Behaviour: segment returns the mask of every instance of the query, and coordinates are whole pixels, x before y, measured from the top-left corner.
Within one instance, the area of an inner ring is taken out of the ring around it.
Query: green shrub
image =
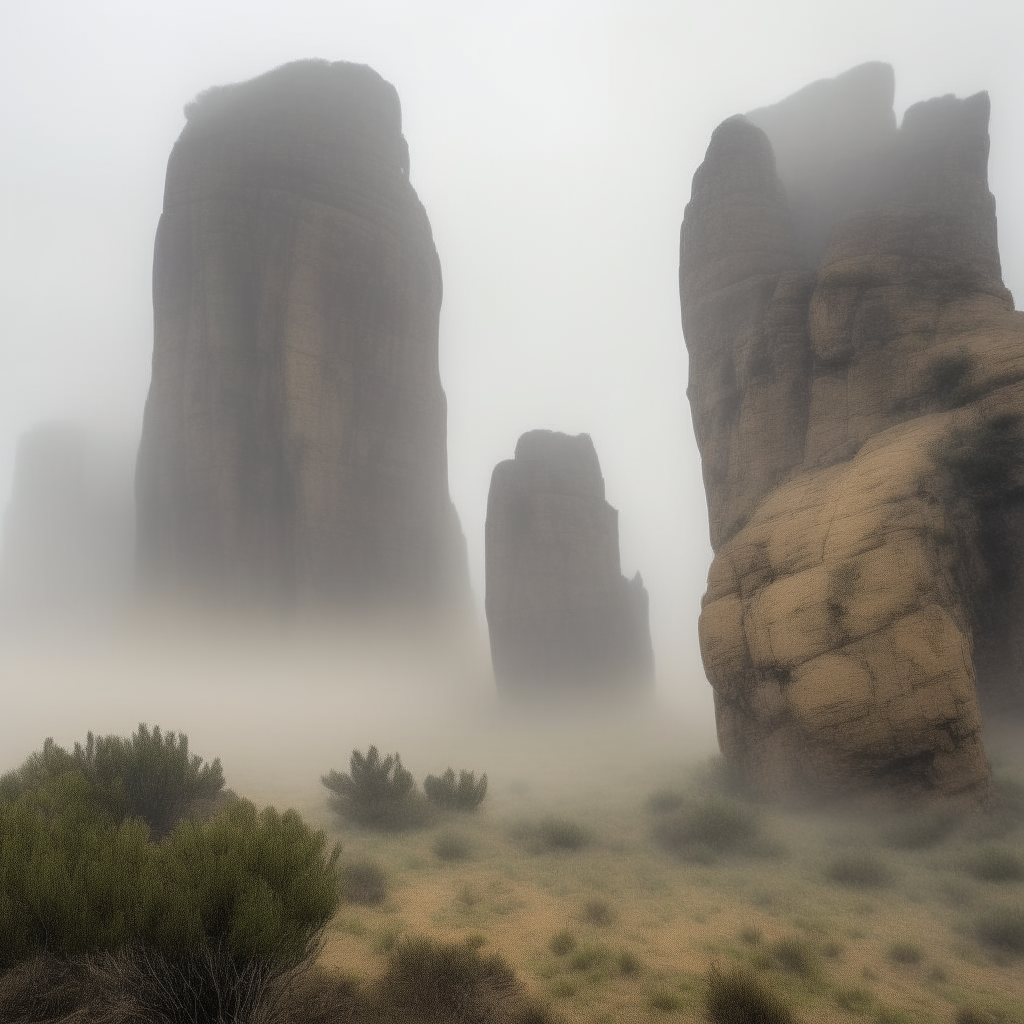
[[[582,916],[587,923],[601,927],[611,926],[616,917],[616,913],[609,903],[603,899],[590,899],[584,906]]]
[[[893,963],[907,966],[919,964],[923,958],[923,951],[919,944],[908,940],[898,940],[888,946],[887,955]]]
[[[739,801],[722,797],[710,797],[688,805],[673,813],[663,817],[654,825],[654,839],[666,850],[690,859],[708,861],[719,855],[755,851],[760,831],[760,822],[755,810]]]
[[[974,1007],[960,1007],[953,1017],[954,1024],[1003,1024],[1008,1021],[1007,1016],[1001,1012]]]
[[[706,978],[705,1011],[710,1024],[792,1024],[793,1014],[788,1004],[768,986],[762,978],[747,969],[734,968],[724,973],[713,965]]]
[[[70,753],[47,738],[42,750],[32,754],[21,767],[0,777],[0,798],[12,800],[51,783],[65,774],[78,774],[87,781],[95,807],[118,820],[134,817],[143,819],[156,838],[164,838],[182,817],[200,810],[209,810],[225,785],[219,758],[209,764],[189,752],[187,735],[173,732],[162,734],[159,726],[150,731],[143,722],[131,737],[104,736],[96,737],[90,732],[84,746],[78,743]]]
[[[816,973],[819,963],[819,957],[814,945],[805,939],[791,936],[779,939],[771,945],[771,953],[775,962],[786,971],[806,977],[811,977]]]
[[[512,829],[512,837],[534,853],[561,851],[578,851],[593,842],[593,835],[588,828],[570,819],[550,816],[535,822],[521,822]]]
[[[987,847],[974,854],[965,864],[965,871],[974,878],[983,881],[996,882],[1019,881],[1024,879],[1024,858],[1014,851],[997,847]]]
[[[958,820],[955,814],[945,809],[934,809],[907,813],[883,829],[883,840],[890,848],[908,850],[918,850],[935,847],[949,836],[957,826]]]
[[[837,989],[833,997],[839,1007],[852,1013],[859,1015],[866,1013],[874,1001],[870,992],[861,988],[854,987]]]
[[[574,951],[577,946],[577,940],[575,935],[571,932],[567,930],[563,930],[552,937],[549,943],[549,949],[557,956],[564,956]]]
[[[673,1013],[681,1009],[683,1005],[683,1000],[678,994],[662,990],[652,993],[648,998],[648,1004],[653,1008],[666,1013]]]
[[[359,861],[346,864],[339,870],[339,877],[342,897],[349,902],[367,906],[377,906],[384,902],[388,894],[388,881],[386,873],[375,861]]]
[[[433,846],[434,853],[443,861],[458,861],[470,859],[472,852],[472,844],[467,837],[459,833],[447,831],[440,834],[435,840]]]
[[[887,865],[876,855],[868,851],[842,853],[834,856],[825,865],[824,874],[827,879],[842,885],[855,888],[869,888],[885,886],[891,882],[891,872]]]
[[[520,986],[513,970],[499,954],[485,955],[463,943],[446,943],[423,937],[412,937],[399,941],[390,952],[387,965],[379,984],[383,1005],[429,1021],[466,1022],[483,1020],[497,1005],[519,994]]]
[[[638,956],[632,952],[623,950],[617,957],[616,962],[620,973],[626,976],[636,976],[642,971],[643,967],[642,963]]]
[[[572,971],[585,972],[599,970],[609,964],[613,959],[610,951],[602,945],[587,945],[577,948],[570,958],[569,965]]]
[[[992,911],[980,917],[976,923],[976,933],[980,943],[1002,952],[1018,955],[1024,954],[1024,908],[1008,908],[1004,907]]]
[[[376,746],[371,745],[365,755],[354,749],[350,759],[350,773],[342,773],[332,770],[321,778],[322,783],[332,794],[330,801],[332,808],[344,817],[362,825],[390,830],[398,830],[425,824],[429,819],[422,797],[417,793],[412,775],[401,763],[400,754],[392,754],[382,759]]]
[[[424,790],[428,799],[444,809],[467,812],[475,810],[484,799],[487,789],[487,776],[485,772],[478,781],[474,773],[466,770],[460,770],[457,782],[454,770],[450,767],[440,776],[428,775],[424,782]]]

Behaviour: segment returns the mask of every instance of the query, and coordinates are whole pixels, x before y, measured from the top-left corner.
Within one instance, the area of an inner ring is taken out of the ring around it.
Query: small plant
[[[396,752],[382,759],[377,748],[371,745],[365,755],[356,750],[352,751],[349,774],[332,770],[321,778],[322,783],[332,794],[331,807],[343,816],[363,825],[392,830],[398,830],[426,823],[426,817],[411,774],[401,763],[400,757]]]
[[[999,951],[1015,955],[1024,955],[1024,909],[1003,907],[992,911],[980,917],[976,924],[976,934],[982,944]]]
[[[390,952],[386,969],[378,985],[384,1006],[424,1020],[466,1023],[485,1019],[487,1012],[497,1005],[517,995],[520,987],[514,971],[499,954],[486,955],[464,943],[446,943],[423,937],[413,937],[399,941]]]
[[[953,1018],[955,1024],[1003,1024],[1008,1020],[1004,1013],[973,1007],[960,1007]]]
[[[859,1015],[866,1013],[873,1003],[873,996],[864,988],[839,988],[834,994],[833,998],[839,1007],[852,1013]]]
[[[424,790],[428,799],[443,809],[467,812],[476,810],[485,797],[487,790],[487,776],[485,772],[478,781],[474,773],[466,770],[460,770],[457,782],[454,770],[450,767],[440,776],[428,775],[424,782]]]
[[[472,854],[472,844],[466,836],[456,832],[446,831],[437,836],[433,845],[433,851],[438,858],[445,861],[461,861],[469,859]]]
[[[890,824],[883,831],[883,839],[888,846],[895,849],[914,850],[932,848],[938,845],[952,833],[958,824],[957,816],[945,808],[905,814]]]
[[[655,1009],[667,1013],[674,1013],[681,1009],[683,1005],[683,1001],[679,995],[665,990],[661,990],[651,994],[648,998],[648,1004]]]
[[[666,815],[654,825],[654,837],[663,848],[690,859],[708,861],[719,855],[753,851],[760,832],[760,822],[754,810],[739,801],[722,797],[711,797],[684,807],[675,813]]]
[[[563,851],[578,851],[593,842],[593,835],[588,828],[570,819],[549,816],[537,822],[522,822],[513,829],[513,837],[533,853]]]
[[[737,968],[724,972],[712,965],[706,978],[705,1011],[710,1024],[792,1024],[794,1018],[790,1007],[764,980],[750,970]]]
[[[666,788],[657,790],[650,795],[646,802],[646,809],[652,813],[663,814],[677,810],[686,802],[683,794],[676,790]]]
[[[830,881],[853,888],[870,888],[886,886],[891,880],[891,873],[886,863],[869,851],[838,854],[829,860],[824,869],[824,875]]]
[[[632,977],[638,975],[642,970],[643,966],[641,960],[632,951],[625,951],[620,952],[616,960],[617,965],[621,974]]]
[[[573,971],[584,972],[599,970],[607,965],[613,959],[610,951],[602,945],[588,945],[577,948],[570,958],[570,967]]]
[[[771,953],[774,960],[781,968],[791,973],[806,977],[810,977],[815,974],[818,966],[818,954],[813,945],[805,939],[791,936],[782,938],[773,943],[771,947]]]
[[[764,940],[764,935],[761,929],[754,926],[745,926],[739,933],[740,940],[747,945],[754,946],[758,946],[762,944]]]
[[[590,899],[584,906],[582,916],[587,923],[601,927],[611,926],[616,917],[615,911],[605,899]]]
[[[339,872],[342,897],[349,902],[366,906],[377,906],[384,902],[388,894],[388,881],[385,871],[374,861],[359,861],[344,865]]]
[[[889,960],[895,964],[906,966],[919,964],[923,958],[923,950],[917,943],[907,940],[898,940],[888,946],[887,955]]]
[[[563,930],[552,937],[548,945],[549,949],[557,956],[563,956],[567,955],[575,950],[577,946],[577,940],[575,935],[571,932],[567,930]]]
[[[965,869],[968,874],[979,881],[1000,882],[1019,881],[1024,879],[1024,859],[1014,851],[997,847],[988,847],[979,851],[966,862]]]

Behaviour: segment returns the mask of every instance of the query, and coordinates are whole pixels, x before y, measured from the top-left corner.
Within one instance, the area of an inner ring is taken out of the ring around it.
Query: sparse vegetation
[[[1024,907],[1000,907],[982,915],[976,922],[976,934],[981,944],[998,951],[1014,955],[1024,955]]]
[[[870,851],[855,851],[834,855],[825,865],[824,874],[827,879],[838,884],[854,888],[876,888],[888,885],[892,879],[892,873],[886,862]]]
[[[705,1011],[710,1024],[792,1024],[794,1018],[790,1006],[770,987],[766,981],[748,969],[734,968],[724,971],[713,965],[708,972],[706,982]]]
[[[548,816],[535,822],[524,821],[515,826],[512,833],[515,839],[533,853],[567,851],[572,852],[579,851],[593,842],[593,834],[589,828],[571,819],[553,816]]]
[[[552,937],[548,944],[551,952],[560,957],[567,955],[575,950],[577,946],[577,938],[571,931],[563,930]]]
[[[930,809],[916,812],[910,811],[902,814],[883,829],[883,839],[889,848],[907,850],[918,850],[932,848],[938,845],[951,835],[958,823],[958,817],[947,809]]]
[[[818,952],[810,941],[794,936],[782,937],[770,946],[771,955],[775,963],[785,971],[805,977],[810,977],[816,973],[820,960]]]
[[[1024,880],[1024,858],[1014,850],[997,847],[987,847],[978,851],[966,861],[965,870],[973,878],[982,881],[1003,883]]]
[[[376,746],[371,745],[365,755],[356,750],[352,751],[349,773],[340,773],[333,769],[321,778],[322,783],[332,794],[330,800],[332,808],[342,816],[358,824],[388,830],[400,830],[427,824],[430,818],[426,803],[416,790],[413,775],[402,765],[399,753],[390,754],[382,759]]]
[[[438,858],[445,861],[462,861],[470,858],[473,850],[472,843],[468,837],[459,832],[445,831],[436,837],[433,846],[433,851]]]
[[[904,966],[920,964],[924,957],[924,952],[919,944],[910,940],[897,940],[889,945],[887,952],[888,959],[893,963]]]
[[[584,905],[582,914],[583,920],[590,924],[601,927],[608,927],[614,922],[617,915],[607,900],[598,898],[588,900]]]
[[[486,773],[477,781],[475,773],[465,770],[460,770],[457,780],[453,769],[449,767],[441,776],[428,775],[424,782],[424,790],[428,799],[443,809],[467,812],[476,810],[486,795],[488,782]]]
[[[690,803],[676,811],[662,816],[656,821],[653,832],[656,840],[666,850],[688,859],[701,860],[712,860],[721,855],[755,851],[760,832],[759,817],[753,808],[737,800],[714,796]]]
[[[389,888],[387,875],[380,865],[373,861],[365,860],[344,864],[339,871],[342,898],[352,903],[367,906],[378,906],[386,900]]]

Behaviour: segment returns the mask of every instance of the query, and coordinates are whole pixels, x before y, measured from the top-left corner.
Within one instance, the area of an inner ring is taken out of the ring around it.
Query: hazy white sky
[[[991,183],[997,199],[1006,282],[1018,294],[1024,289],[1024,118],[1019,5],[1006,0],[866,0],[840,4],[819,0],[698,4],[657,0],[330,0],[0,0],[0,310],[0,505],[5,501],[17,435],[41,419],[70,417],[105,426],[134,445],[148,385],[152,337],[150,294],[152,241],[161,205],[165,163],[189,99],[210,85],[248,78],[286,61],[311,56],[367,62],[398,87],[413,179],[431,219],[445,277],[440,364],[448,398],[451,489],[466,531],[477,595],[482,600],[483,518],[491,468],[511,453],[519,433],[538,426],[593,434],[612,501],[620,510],[623,569],[642,571],[650,589],[656,649],[665,685],[701,685],[695,625],[709,556],[699,465],[685,398],[686,366],[676,287],[678,231],[692,176],[717,122],[867,60],[886,60],[897,68],[897,114],[919,98],[988,89],[993,99]]]

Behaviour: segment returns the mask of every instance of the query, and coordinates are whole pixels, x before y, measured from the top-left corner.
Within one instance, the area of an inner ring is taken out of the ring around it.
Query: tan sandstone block
[[[763,589],[749,602],[745,619],[745,631],[754,666],[790,668],[827,651],[830,646],[830,615],[823,596],[827,593],[828,578],[825,566],[818,567],[784,578]]]
[[[743,627],[743,604],[738,596],[729,596],[706,605],[702,610],[698,625],[699,639],[706,675],[713,686],[724,684],[732,674],[739,673],[750,667],[750,657]]]

